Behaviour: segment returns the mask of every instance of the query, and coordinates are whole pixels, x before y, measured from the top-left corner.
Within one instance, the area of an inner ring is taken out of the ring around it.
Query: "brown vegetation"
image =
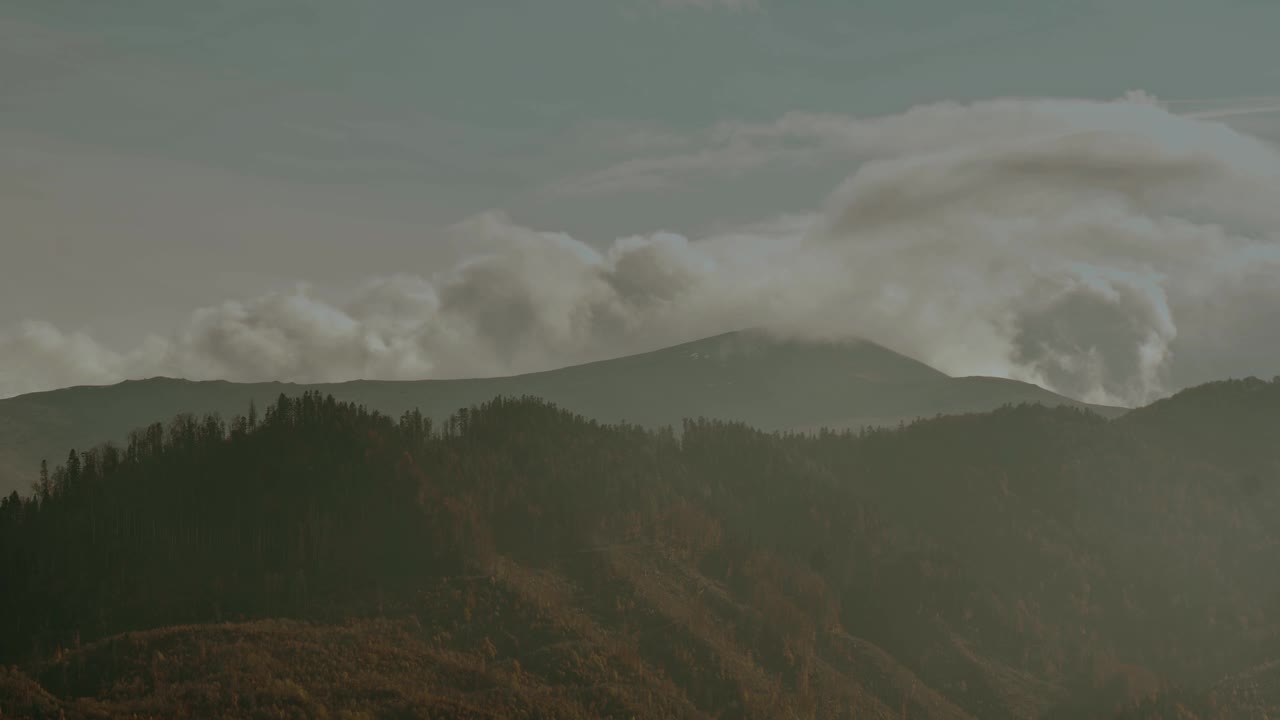
[[[39,483],[36,497],[0,503],[0,559],[8,591],[0,599],[0,660],[16,665],[0,675],[0,712],[17,717],[460,717],[917,718],[1242,717],[1274,707],[1278,582],[1271,573],[1280,521],[1278,382],[1203,390],[1111,423],[1077,410],[1030,407],[917,423],[894,432],[769,435],[738,424],[692,420],[676,433],[597,424],[534,400],[501,400],[459,412],[440,428],[413,412],[396,421],[313,395],[277,402],[260,421],[184,418],[134,434],[129,446],[76,453]],[[1246,394],[1243,428],[1190,438],[1196,414],[1221,428],[1239,421],[1219,395]]]

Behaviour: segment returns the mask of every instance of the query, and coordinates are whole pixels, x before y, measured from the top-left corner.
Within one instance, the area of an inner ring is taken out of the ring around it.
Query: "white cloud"
[[[1171,111],[1164,102],[1144,91],[1130,91],[1120,100],[1108,103],[1036,98],[1013,98],[963,105],[948,102],[918,106],[900,114],[870,119],[831,114],[789,113],[770,123],[724,122],[689,139],[680,151],[625,159],[607,167],[553,184],[551,191],[579,195],[602,194],[677,187],[693,181],[729,178],[770,165],[800,166],[836,162],[857,163],[867,160],[962,147],[973,151],[1018,137],[1041,138],[1051,134],[1097,131],[1130,133],[1141,137],[1153,132],[1179,132],[1186,127],[1168,121],[1174,116],[1210,120],[1280,112],[1280,98],[1251,98],[1226,101],[1184,101]],[[1212,132],[1201,124],[1193,134],[1197,137],[1216,137],[1215,142],[1230,142],[1231,129],[1225,125]],[[1116,106],[1129,109],[1124,115],[1115,112]],[[1250,147],[1257,142],[1248,137]]]
[[[1254,96],[1252,97],[1197,99],[1184,99],[1162,103],[1179,114],[1188,117],[1200,119],[1213,119],[1228,118],[1251,115],[1280,113],[1280,96]]]
[[[499,213],[484,214],[450,229],[445,239],[470,249],[471,258],[439,273],[374,279],[349,302],[337,303],[306,287],[201,309],[178,331],[129,351],[113,350],[84,335],[33,322],[0,336],[0,395],[66,384],[162,374],[240,380],[458,377],[530,371],[647,349],[734,328],[762,325],[789,337],[867,336],[954,374],[989,374],[1031,380],[1076,396],[1103,402],[1143,402],[1181,385],[1273,366],[1280,357],[1280,333],[1258,330],[1280,311],[1280,156],[1273,147],[1216,122],[1176,115],[1147,96],[1132,94],[1122,101],[1010,100],[919,107],[894,117],[865,120],[793,114],[766,125],[724,125],[715,131],[723,146],[776,150],[776,144],[813,137],[821,147],[843,147],[859,161],[852,175],[831,195],[820,213],[692,239],[672,233],[623,238],[601,251],[565,234],[524,229]],[[667,177],[699,166],[644,167],[617,177]],[[743,173],[761,160],[738,158]]]
[[[1275,114],[1280,113],[1280,103],[1277,104],[1245,107],[1225,108],[1197,111],[1193,113],[1188,113],[1188,116],[1203,119],[1214,119],[1236,117],[1249,115]]]

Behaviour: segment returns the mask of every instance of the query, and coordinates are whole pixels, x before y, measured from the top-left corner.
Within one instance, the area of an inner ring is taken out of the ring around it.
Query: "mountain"
[[[262,408],[281,395],[316,391],[396,417],[413,407],[439,422],[454,411],[499,395],[534,395],[605,422],[627,421],[648,427],[677,426],[686,418],[709,417],[741,421],[768,430],[832,428],[891,425],[919,417],[990,410],[1005,404],[1032,403],[1086,407],[1111,418],[1123,409],[1086,405],[1026,383],[994,378],[952,378],[926,365],[867,341],[835,342],[778,341],[756,331],[740,331],[642,354],[538,373],[502,378],[387,382],[367,381],[325,384],[198,382],[161,378],[96,387],[76,387],[0,400],[0,492],[26,491],[35,478],[40,461],[61,462],[71,447],[86,447],[106,440],[123,441],[127,430],[184,412],[216,412],[225,417],[245,410],[253,400]]]
[[[49,487],[35,497],[0,500],[0,664],[0,714],[59,717],[450,717],[1039,718],[1181,718],[1193,720],[1263,717],[1280,709],[1280,575],[1280,383],[1248,379],[1198,387],[1111,421],[1077,408],[1026,405],[912,422],[901,429],[795,435],[765,433],[740,423],[693,419],[674,432],[600,423],[533,398],[500,398],[456,412],[441,424],[410,412],[397,421],[314,393],[265,405],[259,422],[186,417],[135,435],[126,447],[92,450],[52,473]]]

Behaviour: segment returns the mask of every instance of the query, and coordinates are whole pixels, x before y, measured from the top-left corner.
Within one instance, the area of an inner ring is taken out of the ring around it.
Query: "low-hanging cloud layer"
[[[1209,118],[1174,115],[1148,95],[1133,93],[1115,102],[1016,99],[918,107],[898,116],[870,119],[790,114],[774,124],[717,128],[726,153],[707,150],[637,161],[601,172],[599,182],[651,186],[673,182],[725,160],[737,167],[820,153],[849,159],[853,173],[816,213],[695,239],[671,233],[622,238],[603,251],[568,235],[524,229],[495,211],[449,229],[452,239],[476,250],[470,259],[442,273],[373,278],[355,298],[338,304],[308,286],[196,310],[181,329],[126,350],[35,320],[0,333],[0,396],[60,386],[160,375],[238,380],[336,381],[357,378],[409,379],[518,373],[630,353],[741,327],[761,326],[796,339],[867,337],[955,375],[984,374],[1028,380],[1089,401],[1138,404],[1195,382],[1280,369],[1280,151]]]

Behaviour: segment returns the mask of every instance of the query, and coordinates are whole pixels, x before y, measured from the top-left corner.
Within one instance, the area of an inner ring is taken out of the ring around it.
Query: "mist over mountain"
[[[575,198],[588,208],[636,187],[669,196],[756,170],[789,168],[794,175],[826,162],[835,168],[804,202],[782,213],[768,196],[750,222],[703,218],[709,229],[688,229],[658,213],[624,232],[593,237],[565,232],[571,214],[530,222],[498,205],[416,232],[411,252],[372,268],[349,248],[367,244],[362,232],[314,252],[311,239],[294,238],[275,279],[251,292],[218,294],[185,306],[159,301],[139,310],[172,318],[123,335],[43,319],[37,306],[0,324],[0,396],[152,376],[313,383],[362,379],[399,380],[520,374],[633,353],[754,324],[798,339],[868,338],[955,375],[990,375],[1026,381],[1094,403],[1135,406],[1214,378],[1269,374],[1267,359],[1280,355],[1280,336],[1269,321],[1280,309],[1274,276],[1280,271],[1279,217],[1273,199],[1280,190],[1280,153],[1273,144],[1209,116],[1183,113],[1145,92],[1132,92],[1112,100],[999,98],[968,103],[934,102],[877,117],[791,112],[766,120],[733,120],[638,149],[638,155],[542,189],[543,196]],[[343,282],[325,282],[299,270],[299,263],[340,264]]]
[[[104,2],[0,1],[0,719],[99,720],[1262,720],[1280,717],[1280,19],[1280,0],[883,0],[539,0]]]
[[[513,377],[440,381],[364,381],[315,385],[275,383],[242,384],[157,378],[102,387],[73,388],[0,400],[0,491],[27,491],[42,460],[57,462],[73,447],[85,447],[109,440],[123,441],[129,429],[184,412],[216,412],[228,418],[255,402],[263,408],[281,393],[322,392],[394,417],[414,407],[438,422],[456,410],[501,395],[536,395],[604,422],[626,421],[648,427],[679,426],[685,418],[710,417],[739,421],[771,431],[892,425],[921,417],[979,411],[1025,402],[1086,407],[1081,403],[1029,384],[994,378],[952,378],[924,364],[867,341],[784,340],[756,329],[731,333],[646,353],[546,372]],[[1112,407],[1086,406],[1109,417],[1122,411]]]

